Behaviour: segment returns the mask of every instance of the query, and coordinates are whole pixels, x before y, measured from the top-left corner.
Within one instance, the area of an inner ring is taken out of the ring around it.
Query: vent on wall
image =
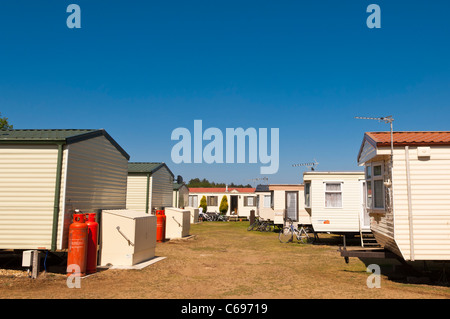
[[[418,147],[417,150],[417,156],[420,158],[429,158],[431,155],[431,148],[429,147]]]

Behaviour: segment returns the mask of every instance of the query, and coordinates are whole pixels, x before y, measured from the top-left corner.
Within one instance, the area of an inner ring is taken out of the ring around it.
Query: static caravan
[[[57,251],[67,248],[69,227],[72,221],[72,214],[76,208],[85,213],[96,213],[104,209],[124,209],[126,204],[127,170],[129,156],[111,137],[105,130],[12,130],[0,131],[0,249],[37,249]]]
[[[207,212],[215,212],[219,213],[219,207],[223,196],[227,196],[228,206],[227,215],[248,218],[251,210],[256,210],[256,199],[255,188],[230,188],[226,187],[222,188],[190,188],[189,189],[189,194],[188,207],[199,207],[200,201],[203,196],[205,196],[207,203]]]
[[[367,132],[364,136],[358,156],[358,165],[365,165],[366,192],[366,208],[371,217],[371,229],[377,241],[388,250],[407,261],[450,261],[450,132],[393,132],[391,141],[391,132]]]
[[[311,225],[311,217],[304,207],[304,184],[269,184],[269,190],[272,194],[272,205],[275,216],[275,220],[279,220],[280,212],[284,215],[282,219],[286,223],[288,219],[292,220],[295,225],[300,224],[307,225]]]
[[[260,217],[265,220],[275,221],[274,220],[275,216],[273,206],[272,197],[273,199],[272,193],[269,189],[269,185],[257,185],[255,191],[256,196],[257,194],[257,204],[256,215]]]
[[[165,163],[143,162],[130,162],[128,165],[128,183],[126,199],[126,205],[127,209],[138,211],[142,211],[146,213],[153,213],[158,209],[162,209],[173,206],[173,187],[174,175],[170,170]]]
[[[177,208],[184,208],[188,206],[189,202],[189,189],[185,183],[181,183],[175,182],[173,184],[173,206]]]
[[[330,172],[308,171],[303,174],[303,181],[305,189],[304,194],[304,206],[311,217],[311,223],[315,232],[327,232],[340,234],[355,233],[353,234],[370,233],[370,217],[366,214],[363,206],[364,172]]]

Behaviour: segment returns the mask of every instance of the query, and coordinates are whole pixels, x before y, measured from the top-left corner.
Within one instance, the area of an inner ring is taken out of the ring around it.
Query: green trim
[[[149,173],[147,174],[147,178],[146,195],[146,214],[150,213],[149,212],[149,200],[150,188],[149,190],[150,182],[150,178],[151,174]]]
[[[63,147],[64,143],[57,143],[58,148],[57,169],[56,176],[55,189],[54,204],[53,217],[52,234],[51,251],[56,251],[57,241],[58,218],[60,209],[60,203],[61,183],[62,169],[63,151]]]

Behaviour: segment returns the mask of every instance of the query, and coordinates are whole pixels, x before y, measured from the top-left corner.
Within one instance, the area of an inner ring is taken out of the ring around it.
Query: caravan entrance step
[[[371,233],[367,234],[362,234],[361,237],[361,246],[364,247],[381,247],[381,246],[376,240],[373,234]]]

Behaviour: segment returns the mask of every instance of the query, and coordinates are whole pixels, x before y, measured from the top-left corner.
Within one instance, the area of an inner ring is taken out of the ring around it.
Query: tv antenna
[[[314,158],[314,162],[302,163],[294,164],[291,166],[296,167],[305,166],[310,168],[312,170],[310,171],[315,171],[315,169],[319,163]]]
[[[267,184],[268,184],[268,177],[263,177],[259,178],[249,179],[254,183],[262,180],[264,182]]]
[[[390,134],[391,152],[391,164],[392,166],[393,158],[393,122],[394,120],[392,116],[390,114],[390,116],[374,118],[376,117],[354,117],[357,119],[361,119],[378,120],[379,122],[383,122],[389,124],[390,124]]]

